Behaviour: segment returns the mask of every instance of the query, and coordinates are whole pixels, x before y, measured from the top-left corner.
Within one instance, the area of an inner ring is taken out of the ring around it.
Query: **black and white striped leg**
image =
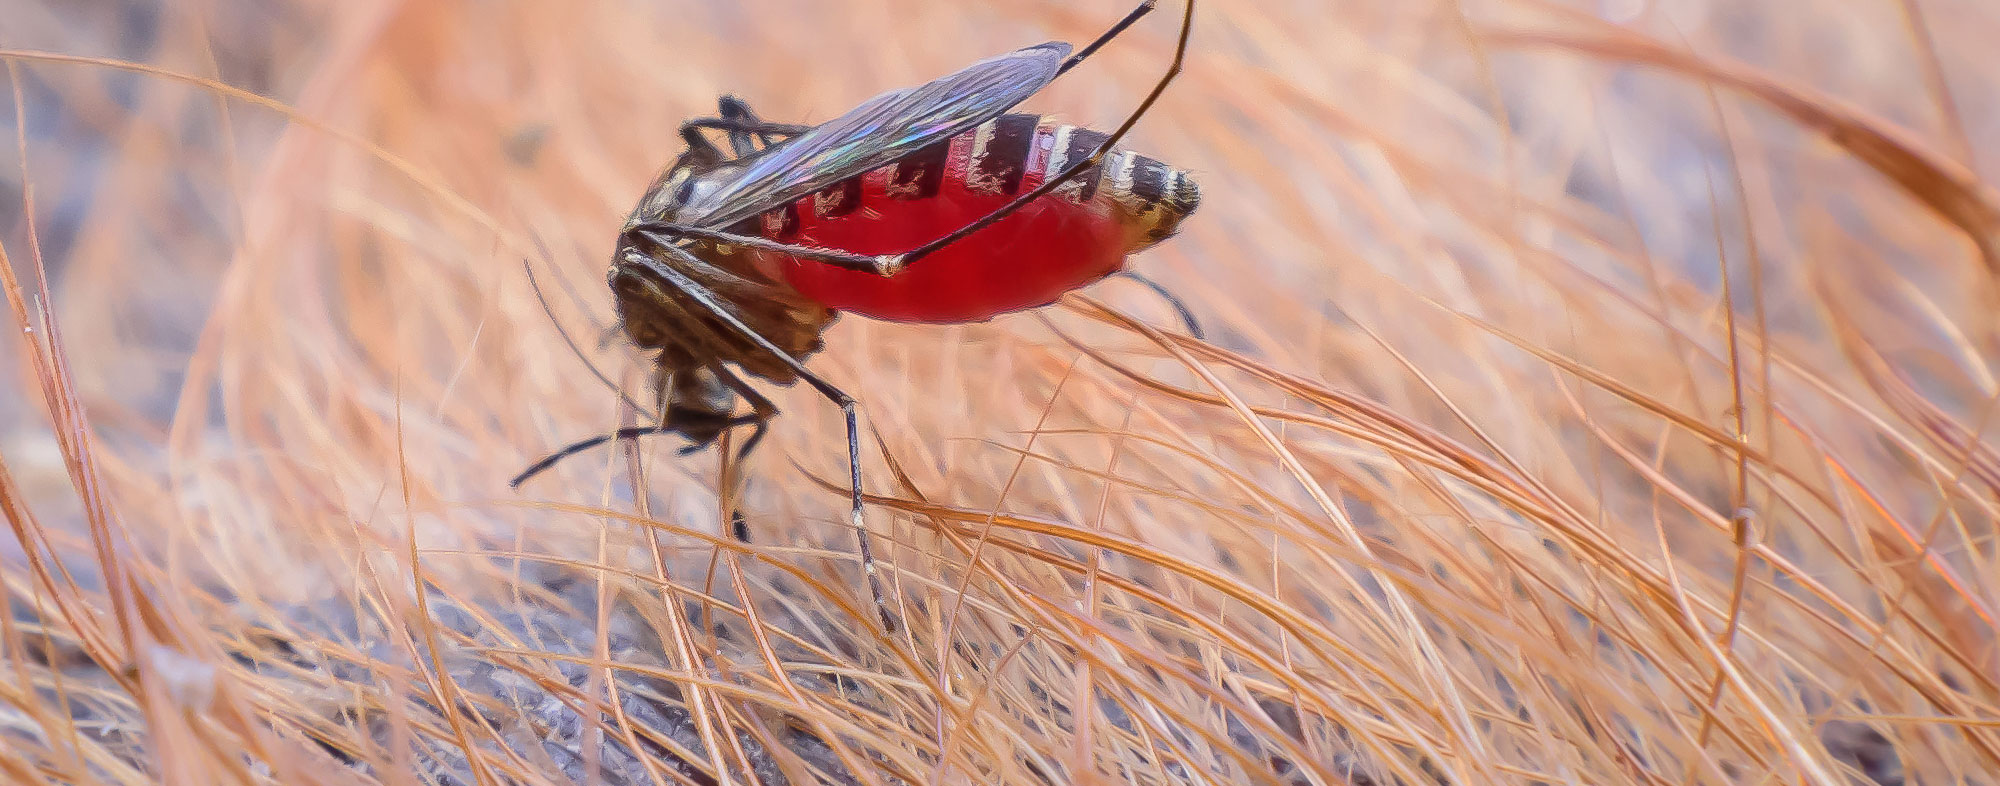
[[[1130,279],[1147,287],[1167,302],[1176,312],[1189,335],[1199,340],[1206,340],[1204,332],[1190,309],[1182,300],[1163,285],[1137,272],[1127,269],[1121,269],[1115,274]]]

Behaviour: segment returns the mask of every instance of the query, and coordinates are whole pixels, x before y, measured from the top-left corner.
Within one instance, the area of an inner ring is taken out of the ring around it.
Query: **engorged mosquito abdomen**
[[[1044,305],[1117,270],[1125,260],[1124,230],[1105,212],[1051,198],[1038,201],[976,234],[920,260],[897,276],[886,278],[871,273],[847,270],[822,262],[787,258],[782,264],[784,278],[804,296],[835,309],[886,320],[941,323],[982,321],[1002,313]],[[1007,197],[948,193],[931,200],[897,203],[897,210],[854,214],[821,222],[802,220],[799,242],[869,254],[905,252],[959,228],[1008,202]]]
[[[1120,269],[1128,255],[1170,234],[1199,198],[1191,183],[1155,160],[1121,151],[1105,159],[1104,165],[982,230],[917,261],[895,277],[886,277],[787,256],[765,259],[774,272],[809,299],[835,309],[892,321],[942,323],[982,321],[1003,313],[1045,305]],[[1088,155],[1106,137],[1098,132],[1045,122],[1036,115],[1005,115],[960,136],[765,215],[763,235],[785,242],[870,254],[904,253],[959,229],[1039,185],[1044,176]]]

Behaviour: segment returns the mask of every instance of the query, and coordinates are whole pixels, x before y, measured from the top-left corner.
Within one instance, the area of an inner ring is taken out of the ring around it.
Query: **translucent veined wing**
[[[724,227],[894,161],[921,148],[973,128],[1013,107],[1048,84],[1072,49],[1068,43],[1051,42],[988,58],[921,86],[887,92],[748,161],[731,178],[698,195],[677,213],[678,222],[715,228]]]

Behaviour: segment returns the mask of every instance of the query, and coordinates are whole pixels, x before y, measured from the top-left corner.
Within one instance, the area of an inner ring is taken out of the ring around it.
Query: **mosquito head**
[[[712,369],[703,367],[667,372],[663,367],[662,372],[670,375],[664,388],[665,399],[661,402],[666,419],[666,430],[677,431],[691,441],[690,449],[698,449],[714,442],[733,422],[732,416],[737,400],[736,392],[728,387]]]
[[[722,159],[713,148],[690,147],[659,173],[627,218],[627,227],[649,222],[670,222],[679,218],[684,207],[718,187],[719,183],[738,168]]]

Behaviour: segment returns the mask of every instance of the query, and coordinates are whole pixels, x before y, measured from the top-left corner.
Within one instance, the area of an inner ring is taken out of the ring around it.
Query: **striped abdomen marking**
[[[1109,138],[1107,134],[1029,114],[1008,114],[986,122],[970,131],[919,150],[890,165],[860,175],[765,214],[761,235],[789,243],[797,238],[800,214],[833,219],[862,210],[895,211],[894,203],[936,198],[948,177],[973,193],[1015,196],[1087,158]],[[1103,197],[1117,203],[1144,226],[1144,239],[1154,242],[1171,233],[1174,225],[1197,206],[1200,193],[1186,174],[1152,158],[1121,149],[1113,149],[1097,164],[1054,191],[1052,195],[1079,206]],[[872,179],[883,182],[877,199],[870,205],[862,184]]]
[[[764,255],[765,265],[811,299],[834,308],[897,321],[954,322],[982,320],[1003,312],[1041,305],[1120,268],[1126,256],[1166,238],[1198,203],[1200,193],[1186,175],[1156,160],[1124,150],[1112,150],[1092,168],[1008,217],[919,261],[897,276],[886,278],[776,254]],[[1105,134],[1027,114],[1009,114],[762,215],[760,231],[767,238],[870,255],[912,250],[981,218],[1084,159],[1108,138]]]

